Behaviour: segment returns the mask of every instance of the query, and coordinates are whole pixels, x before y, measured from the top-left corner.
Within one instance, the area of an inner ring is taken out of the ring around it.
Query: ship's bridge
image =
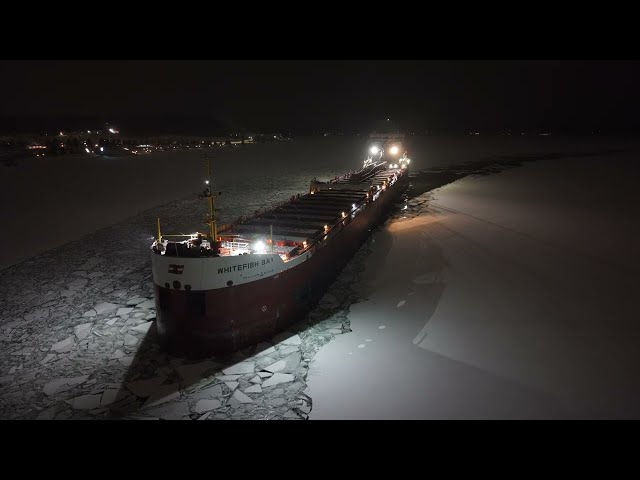
[[[371,133],[370,138],[369,149],[367,155],[368,155],[364,162],[364,166],[366,167],[377,162],[386,161],[393,168],[403,168],[402,165],[406,163],[403,159],[407,159],[407,153],[404,144],[404,135],[399,133]]]

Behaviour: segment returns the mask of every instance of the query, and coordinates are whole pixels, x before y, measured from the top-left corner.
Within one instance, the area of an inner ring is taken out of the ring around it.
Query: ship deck
[[[329,229],[347,215],[352,213],[366,203],[367,195],[373,188],[381,188],[397,173],[399,169],[385,169],[373,172],[369,175],[358,177],[347,175],[331,182],[313,184],[319,187],[315,192],[309,193],[276,208],[259,214],[243,222],[231,226],[220,233],[221,237],[239,237],[247,240],[264,239],[272,237],[274,241],[311,242],[319,238]]]
[[[155,253],[171,256],[192,257],[231,256],[253,253],[267,253],[267,244],[270,253],[278,253],[285,262],[314,247],[317,242],[330,237],[337,231],[336,227],[344,225],[371,201],[375,201],[385,188],[393,183],[401,169],[387,168],[386,161],[366,167],[354,174],[348,174],[327,182],[312,181],[308,194],[294,197],[286,203],[266,211],[258,212],[254,216],[223,227],[218,233],[219,248],[214,251],[209,240],[202,239],[201,234],[191,234],[189,240],[177,242],[162,240],[154,242],[152,249]]]

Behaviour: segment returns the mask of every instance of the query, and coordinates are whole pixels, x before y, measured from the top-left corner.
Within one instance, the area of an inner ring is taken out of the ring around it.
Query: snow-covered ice
[[[351,306],[348,316],[353,333],[336,337],[316,354],[308,379],[313,405],[310,419],[519,418],[637,418],[640,414],[640,352],[637,348],[640,333],[636,325],[635,288],[640,259],[634,252],[640,242],[634,186],[640,179],[633,154],[542,161],[489,176],[465,178],[424,196],[427,204],[416,217],[395,220],[374,236],[372,253],[366,264],[361,287],[368,300]],[[363,349],[356,348],[365,336],[376,340]]]

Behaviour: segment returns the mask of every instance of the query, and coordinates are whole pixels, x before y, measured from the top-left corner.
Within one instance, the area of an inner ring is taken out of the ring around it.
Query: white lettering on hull
[[[239,271],[241,271],[267,265],[274,263],[274,258],[267,258],[260,261],[253,261],[246,263],[235,265],[227,267],[220,267],[216,270],[218,274],[224,274]]]
[[[175,257],[167,257],[162,255],[152,254],[152,267],[154,283],[162,287],[168,285],[173,288],[173,282],[179,280],[181,290],[186,284],[194,291],[227,288],[231,285],[238,285],[279,274],[285,270],[295,267],[310,258],[312,254],[304,254],[285,263],[278,254],[253,254],[225,257],[179,258],[180,269],[169,268],[170,264],[175,265],[179,259]]]

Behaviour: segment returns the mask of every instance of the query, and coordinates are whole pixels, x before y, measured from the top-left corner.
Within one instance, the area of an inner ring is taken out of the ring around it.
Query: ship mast
[[[209,218],[210,233],[211,237],[211,242],[217,242],[217,228],[215,216],[215,211],[214,196],[212,190],[212,186],[211,167],[210,162],[205,153],[205,159],[207,160],[208,180],[206,181],[207,187],[208,197],[210,211]]]

